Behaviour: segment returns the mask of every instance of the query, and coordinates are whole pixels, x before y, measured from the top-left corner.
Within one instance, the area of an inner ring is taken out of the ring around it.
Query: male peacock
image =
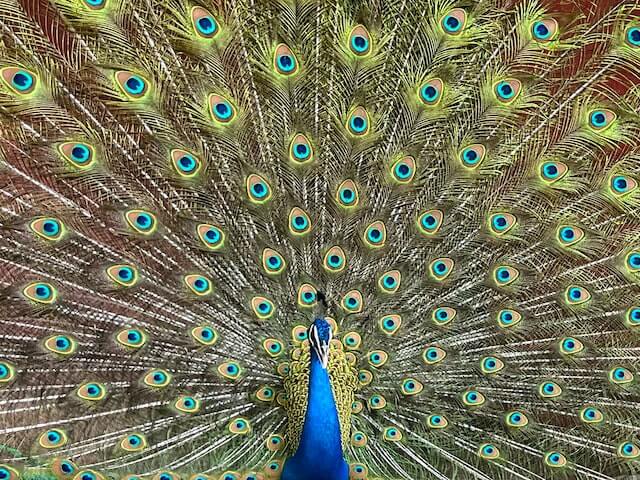
[[[0,480],[122,480],[571,479],[627,478],[640,470],[640,187],[640,5],[639,1],[445,0],[1,0],[0,13]]]

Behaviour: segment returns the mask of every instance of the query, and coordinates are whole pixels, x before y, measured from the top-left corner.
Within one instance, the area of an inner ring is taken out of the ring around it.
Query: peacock
[[[1,0],[0,13],[0,480],[512,480],[631,479],[640,473],[640,6],[639,0]]]

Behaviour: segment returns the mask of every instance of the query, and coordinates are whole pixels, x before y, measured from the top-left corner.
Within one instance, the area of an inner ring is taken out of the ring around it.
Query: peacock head
[[[329,347],[332,337],[332,332],[330,324],[323,318],[316,318],[309,329],[308,336],[311,345],[322,365],[322,367],[326,369],[328,364],[330,348]]]

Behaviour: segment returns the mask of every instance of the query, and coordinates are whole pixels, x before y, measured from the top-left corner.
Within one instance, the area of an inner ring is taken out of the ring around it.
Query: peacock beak
[[[310,327],[309,332],[309,337],[310,343],[318,358],[323,368],[326,369],[328,365],[330,349],[329,347],[332,337],[332,333],[329,328],[329,334],[327,339],[321,339],[319,333],[317,326],[315,324]]]

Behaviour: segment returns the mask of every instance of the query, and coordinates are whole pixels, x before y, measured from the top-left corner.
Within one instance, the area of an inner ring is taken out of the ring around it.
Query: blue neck
[[[323,368],[312,348],[308,396],[308,404],[301,438],[296,454],[285,463],[281,480],[348,480],[348,467],[343,458],[342,451],[340,427],[337,410],[327,370]]]

